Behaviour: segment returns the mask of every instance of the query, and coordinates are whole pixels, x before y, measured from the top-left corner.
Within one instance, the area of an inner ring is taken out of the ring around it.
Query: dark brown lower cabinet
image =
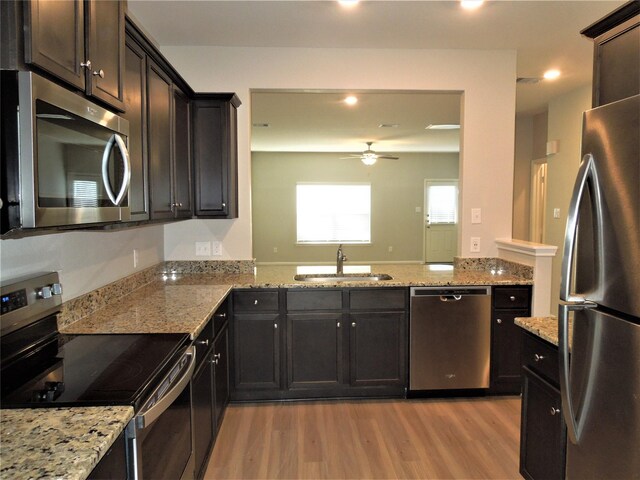
[[[229,330],[226,324],[217,335],[214,342],[213,355],[214,395],[214,418],[215,424],[214,433],[219,430],[223,420],[225,411],[230,399],[229,366]]]
[[[118,480],[125,480],[127,477],[126,452],[126,444],[123,431],[119,436],[97,465],[96,465],[87,478],[89,480],[99,480],[103,479]]]
[[[559,390],[534,372],[525,367],[524,372],[522,406],[521,444],[520,453],[520,472],[525,478],[533,480],[564,480],[565,467],[566,431],[561,412],[561,399]]]
[[[342,362],[343,346],[342,313],[318,313],[314,314],[287,314],[287,349],[289,358],[288,367],[288,389],[324,389],[330,387],[339,387],[343,382]]]
[[[210,355],[211,351],[209,350],[205,358],[200,365],[192,380],[192,414],[194,429],[194,459],[196,467],[196,478],[202,478],[203,477],[207,459],[213,442],[214,434],[214,411],[213,406],[214,402],[212,381],[213,377],[212,365],[210,359]]]
[[[401,386],[405,385],[404,362],[406,335],[404,330],[405,320],[405,312],[370,312],[368,313],[350,313],[349,333],[350,345],[349,351],[350,373],[350,382],[352,386]]]

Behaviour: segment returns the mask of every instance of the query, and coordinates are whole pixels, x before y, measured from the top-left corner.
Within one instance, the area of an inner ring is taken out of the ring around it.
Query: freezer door
[[[569,385],[572,413],[576,436],[567,442],[567,479],[640,479],[640,387],[640,325],[629,322],[594,309],[583,309],[574,312],[573,327],[573,345],[570,362]],[[567,405],[563,403],[564,415],[567,416]]]
[[[562,283],[561,300],[578,301],[585,299],[624,314],[640,317],[640,219],[640,95],[632,97],[588,111],[584,114],[582,150],[583,156],[568,216],[562,272]]]

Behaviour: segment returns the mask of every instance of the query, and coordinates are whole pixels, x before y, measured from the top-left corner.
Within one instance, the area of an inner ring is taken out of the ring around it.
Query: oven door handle
[[[195,368],[195,346],[190,346],[184,354],[190,357],[190,363],[186,371],[183,375],[165,395],[156,403],[147,409],[138,413],[135,418],[135,424],[138,429],[144,429],[155,421],[163,412],[167,410],[170,406],[188,385],[193,375]]]

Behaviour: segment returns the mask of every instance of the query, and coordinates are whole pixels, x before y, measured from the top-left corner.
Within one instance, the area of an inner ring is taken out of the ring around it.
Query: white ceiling
[[[555,68],[562,72],[560,79],[532,84],[518,84],[516,90],[516,110],[520,115],[543,112],[550,99],[590,82],[592,66],[592,43],[578,32],[626,2],[618,0],[575,0],[567,1],[545,0],[489,0],[478,10],[471,12],[462,10],[457,1],[362,1],[354,8],[344,9],[334,1],[246,1],[128,0],[129,10],[161,46],[209,45],[213,46],[423,49],[508,49],[517,51],[517,77],[541,77],[546,69]],[[334,151],[354,151],[353,138],[365,141],[389,140],[374,151],[414,151],[419,138],[425,138],[424,123],[440,123],[410,111],[420,107],[425,113],[426,102],[443,100],[417,97],[406,101],[401,109],[398,95],[388,97],[390,104],[379,105],[386,99],[370,94],[366,102],[360,102],[358,111],[367,111],[369,116],[353,122],[361,128],[350,133],[352,147],[342,150],[341,137],[347,135],[348,123],[332,121],[331,126],[290,121],[288,131],[294,139],[306,134],[306,152],[316,143],[325,143],[323,150]],[[297,117],[296,109],[304,111],[308,120],[310,105],[303,102],[319,103],[320,99],[298,92],[287,102],[280,101],[271,115],[264,115],[254,103],[252,113],[253,123],[271,123],[271,127],[252,133],[252,149],[285,150],[284,134],[275,127],[283,121]],[[434,145],[422,149],[451,151],[453,131],[431,136]],[[326,132],[331,129],[337,137],[330,140],[310,137],[312,132]],[[383,130],[376,127],[381,123],[401,123],[401,128]],[[413,118],[413,140],[409,140],[409,121],[404,117]],[[402,136],[404,145],[388,143]],[[275,98],[263,97],[264,105],[272,103]],[[382,111],[387,115],[371,116],[371,111]],[[325,97],[322,102],[335,102],[337,98]],[[372,130],[364,131],[364,123],[373,125]],[[290,105],[292,109],[284,112],[283,105]],[[298,107],[292,100],[302,100]]]

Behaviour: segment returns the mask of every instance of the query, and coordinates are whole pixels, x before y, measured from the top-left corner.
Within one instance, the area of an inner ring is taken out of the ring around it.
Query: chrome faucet
[[[343,275],[343,263],[348,260],[346,256],[343,254],[342,245],[343,244],[340,244],[337,251],[337,275]]]

